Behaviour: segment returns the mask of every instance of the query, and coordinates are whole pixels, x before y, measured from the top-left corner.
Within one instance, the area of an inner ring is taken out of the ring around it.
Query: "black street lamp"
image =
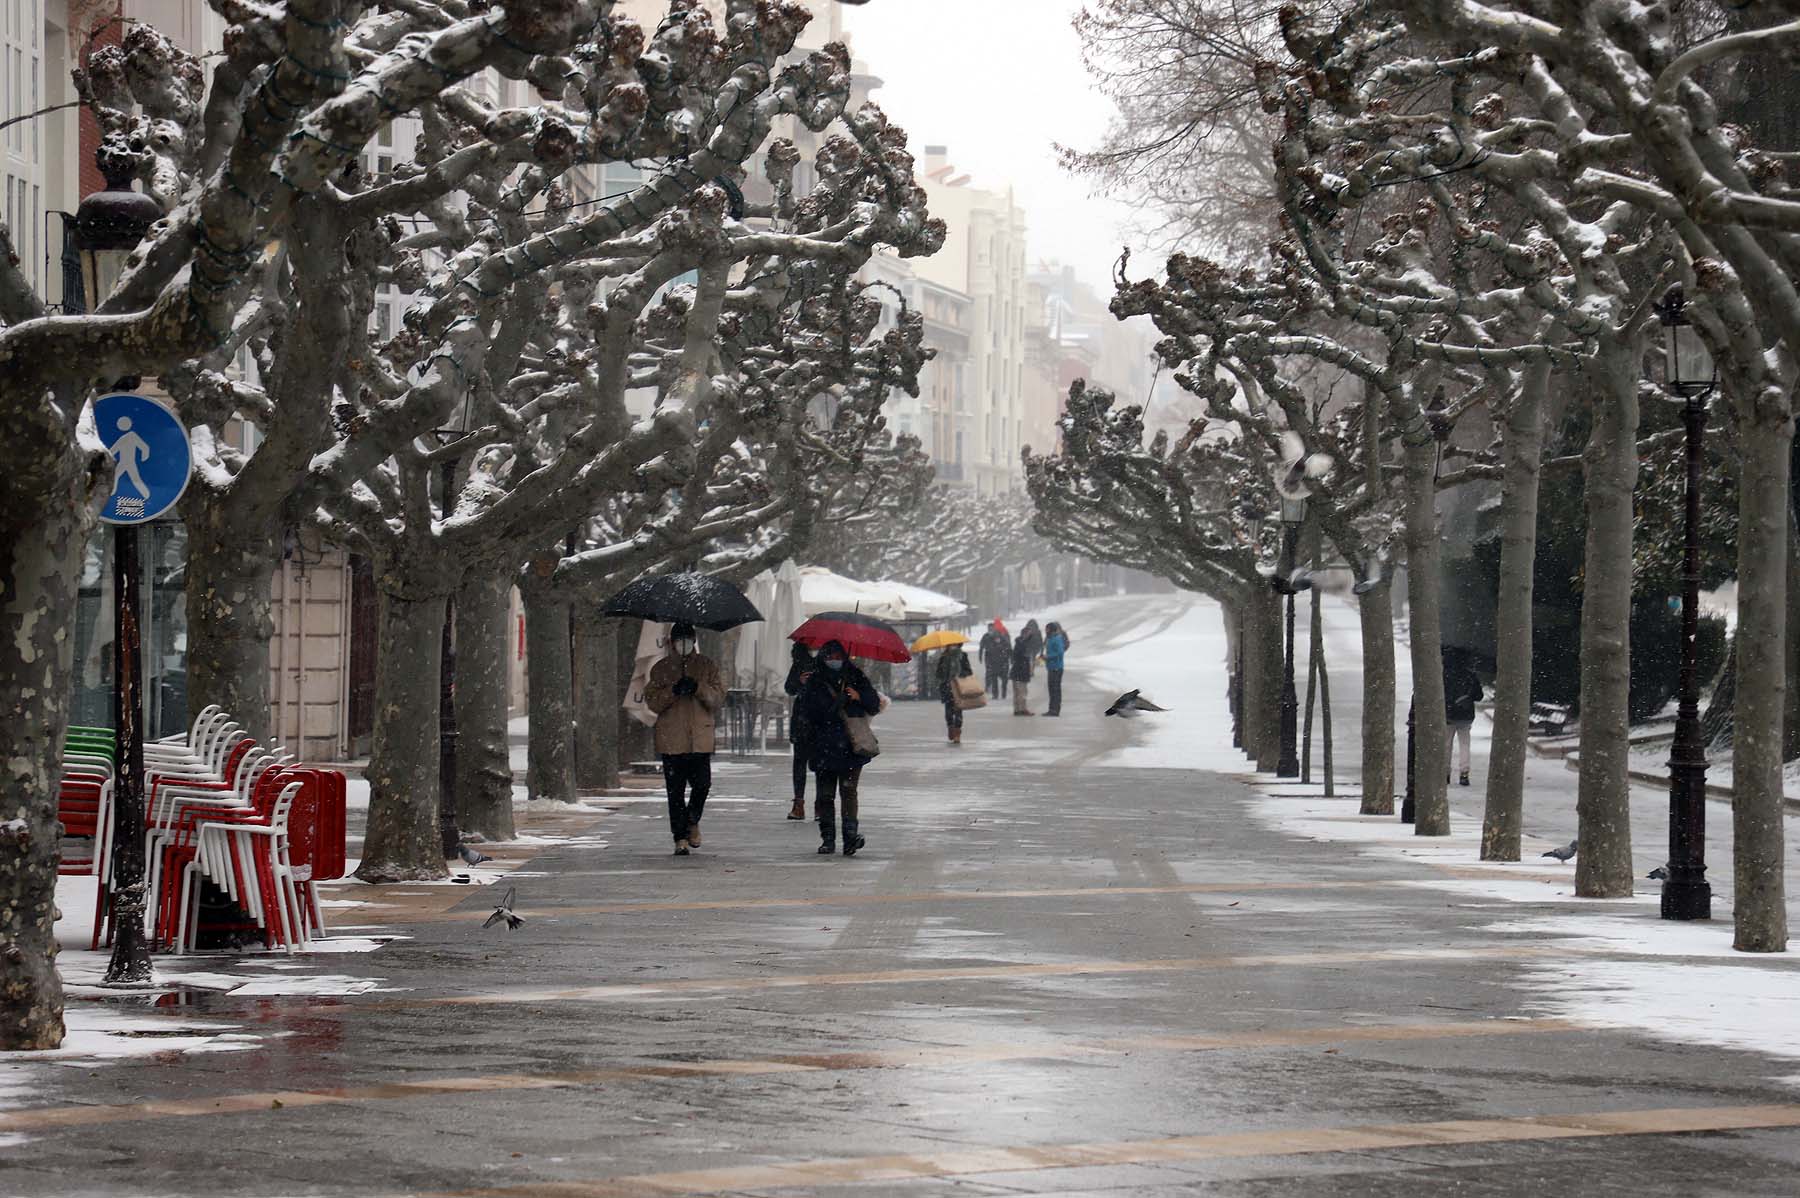
[[[440,791],[439,824],[443,856],[446,861],[457,859],[461,846],[456,807],[456,765],[459,738],[454,707],[456,663],[454,635],[455,617],[455,599],[453,591],[446,599],[440,658],[439,732],[440,736]],[[443,455],[440,465],[441,515],[447,521],[453,512],[456,493],[456,478],[459,455],[450,450],[469,433],[472,399],[466,391],[451,426],[433,430]]]
[[[145,934],[145,823],[139,531],[135,524],[114,525],[114,674],[115,782],[112,878],[110,888],[114,903],[114,943],[105,978],[108,983],[138,983],[150,979],[149,947]],[[74,243],[79,252],[85,303],[75,310],[97,307],[117,282],[127,257],[164,213],[152,198],[131,188],[135,159],[104,145],[96,157],[108,187],[83,199],[73,220]],[[115,381],[114,387],[136,387],[136,379]]]
[[[1282,563],[1273,581],[1278,592],[1286,596],[1286,624],[1282,690],[1280,702],[1280,752],[1276,770],[1277,777],[1297,777],[1300,772],[1297,741],[1298,703],[1294,680],[1295,592],[1301,588],[1295,566],[1295,553],[1299,529],[1305,518],[1306,499],[1282,497],[1280,518],[1283,526]]]
[[[1704,429],[1708,419],[1707,402],[1718,382],[1710,352],[1685,313],[1685,294],[1678,284],[1670,288],[1654,308],[1664,329],[1664,389],[1670,400],[1681,404],[1685,430],[1685,498],[1681,649],[1678,714],[1670,760],[1670,859],[1661,894],[1661,918],[1673,920],[1710,920],[1711,889],[1705,878],[1705,785],[1707,762],[1698,712],[1697,639],[1700,560],[1700,486]]]

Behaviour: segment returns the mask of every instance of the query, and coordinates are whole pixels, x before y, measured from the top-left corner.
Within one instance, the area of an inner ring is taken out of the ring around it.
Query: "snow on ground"
[[[1244,757],[1231,747],[1231,719],[1225,691],[1226,638],[1220,608],[1211,600],[1184,595],[1108,597],[1063,604],[1038,620],[1053,618],[1063,623],[1072,637],[1068,670],[1094,680],[1118,694],[1135,688],[1171,711],[1166,715],[1149,714],[1130,722],[1132,744],[1097,760],[1094,766],[1150,769],[1187,768],[1244,772]],[[1033,682],[1033,704],[1043,706],[1042,675]]]
[[[1253,818],[1286,836],[1345,845],[1350,852],[1444,870],[1401,884],[1441,890],[1458,906],[1493,909],[1500,918],[1479,930],[1560,951],[1559,958],[1521,964],[1529,1010],[1595,1025],[1630,1029],[1649,1036],[1800,1059],[1800,962],[1789,955],[1744,955],[1731,950],[1731,831],[1729,805],[1709,804],[1708,857],[1716,919],[1701,924],[1662,921],[1656,883],[1640,883],[1642,893],[1615,901],[1578,898],[1573,893],[1574,867],[1538,855],[1574,837],[1576,778],[1561,761],[1533,758],[1527,764],[1525,860],[1517,864],[1479,861],[1480,807],[1492,725],[1484,713],[1474,729],[1474,787],[1451,787],[1452,836],[1423,838],[1392,816],[1360,816],[1356,799],[1360,746],[1360,640],[1352,601],[1325,597],[1326,658],[1334,681],[1334,732],[1340,784],[1354,797],[1325,799],[1320,787],[1260,774],[1249,810]],[[1131,746],[1102,761],[1109,765],[1206,770],[1242,775],[1254,768],[1231,744],[1221,670],[1226,646],[1220,610],[1213,601],[1186,595],[1174,609],[1158,598],[1091,601],[1061,609],[1071,629],[1092,623],[1079,666],[1121,691],[1135,685],[1175,710],[1133,723]],[[1667,856],[1667,791],[1659,784],[1632,788],[1633,847],[1642,875]],[[1397,748],[1405,753],[1404,698],[1410,691],[1411,672],[1404,641],[1398,646]],[[1297,625],[1296,660],[1307,660],[1305,608]],[[1790,924],[1800,928],[1800,901],[1790,898]],[[1128,603],[1154,613],[1154,618],[1130,617]],[[1123,632],[1105,633],[1108,620]]]

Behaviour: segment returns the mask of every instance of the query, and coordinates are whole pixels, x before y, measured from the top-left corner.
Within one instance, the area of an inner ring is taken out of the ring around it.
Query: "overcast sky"
[[[1093,197],[1089,181],[1059,168],[1054,143],[1091,147],[1106,129],[1113,106],[1091,87],[1070,22],[1080,0],[873,0],[864,7],[846,8],[846,25],[856,57],[885,82],[873,98],[909,133],[911,149],[922,161],[926,144],[946,144],[952,164],[972,175],[971,186],[1000,190],[1012,183],[1029,224],[1031,262],[1055,258],[1071,264],[1102,295],[1110,294],[1111,269],[1122,245],[1131,242],[1127,205]],[[1139,255],[1132,268],[1139,275],[1149,265]]]

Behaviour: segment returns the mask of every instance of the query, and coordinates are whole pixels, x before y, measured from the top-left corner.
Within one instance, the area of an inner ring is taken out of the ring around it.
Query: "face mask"
[[[674,648],[676,653],[683,656],[691,654],[695,651],[696,645],[696,641],[685,639],[674,640]]]
[[[841,671],[846,663],[843,659],[826,659],[825,666],[832,671]]]

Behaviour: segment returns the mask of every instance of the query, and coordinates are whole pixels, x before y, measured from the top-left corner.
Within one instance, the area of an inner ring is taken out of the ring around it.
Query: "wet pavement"
[[[1109,769],[1098,762],[1132,734],[1074,674],[1063,720],[972,712],[962,749],[944,746],[938,706],[900,702],[878,722],[885,751],[864,777],[864,853],[819,858],[813,825],[786,822],[786,760],[722,761],[700,851],[672,859],[661,804],[640,799],[567,822],[571,837],[545,846],[516,879],[523,930],[481,929],[496,893],[486,888],[391,910],[389,930],[412,937],[352,958],[305,958],[303,968],[380,979],[367,994],[239,996],[185,990],[140,1013],[261,1037],[240,1051],[173,1053],[32,1071],[30,1089],[0,1092],[0,1193],[19,1195],[752,1195],[1229,1194],[1793,1194],[1800,1191],[1800,1103],[1787,1062],[1553,1019],[1533,1006],[1525,965],[1579,954],[1563,945],[1485,930],[1494,912],[1406,882],[1432,878],[1432,864],[1378,859],[1277,833],[1247,815],[1254,794],[1242,778],[1198,772]]]

